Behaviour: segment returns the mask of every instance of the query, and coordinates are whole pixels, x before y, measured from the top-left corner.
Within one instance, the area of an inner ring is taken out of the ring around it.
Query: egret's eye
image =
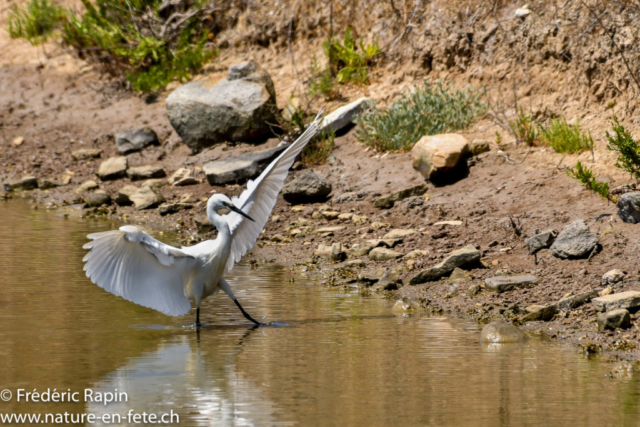
[[[219,208],[217,211],[218,214],[221,215],[225,215],[231,212],[231,210],[226,208]]]

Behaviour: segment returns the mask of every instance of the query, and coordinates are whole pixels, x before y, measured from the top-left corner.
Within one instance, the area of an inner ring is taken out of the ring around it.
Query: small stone
[[[576,308],[589,302],[594,298],[598,296],[597,291],[593,290],[589,290],[591,291],[584,292],[574,296],[568,296],[563,298],[559,300],[556,304],[559,309],[564,311]]]
[[[400,258],[404,255],[400,253],[390,249],[378,247],[371,250],[368,255],[371,260],[376,261],[385,261]]]
[[[354,215],[355,214],[349,213],[342,213],[337,216],[337,219],[341,221],[350,221]]]
[[[283,197],[288,203],[295,204],[306,203],[325,200],[332,190],[332,184],[324,178],[316,174],[312,171],[309,171],[285,185],[282,190]]]
[[[101,156],[102,150],[98,149],[80,149],[73,152],[72,151],[72,156],[74,160],[78,161],[82,161],[90,159],[98,158]]]
[[[622,271],[617,269],[613,269],[605,273],[602,277],[602,285],[612,285],[619,282],[623,280],[626,274]]]
[[[225,185],[257,178],[267,167],[270,163],[278,157],[288,146],[283,145],[268,149],[256,151],[234,157],[230,157],[212,161],[205,164],[203,168],[206,178],[210,185]]]
[[[199,184],[200,182],[199,180],[193,177],[186,177],[184,178],[179,180],[173,183],[172,185],[177,187],[178,186],[185,186]]]
[[[625,309],[617,309],[606,312],[599,314],[597,318],[598,324],[598,331],[601,332],[607,330],[614,330],[618,328],[627,329],[631,327],[631,320],[629,312]]]
[[[525,239],[525,243],[528,249],[530,254],[533,254],[544,248],[550,247],[553,243],[555,239],[558,234],[557,230],[547,230],[545,231]]]
[[[17,136],[19,137],[15,137],[12,141],[12,145],[15,146],[19,146],[23,144],[25,140],[26,139],[22,136]]]
[[[475,263],[479,261],[481,256],[480,252],[472,245],[465,246],[466,247],[453,251],[442,261],[434,266],[420,272],[411,279],[410,285],[415,285],[436,280],[452,271],[457,267],[467,264]]]
[[[529,313],[521,319],[523,322],[536,321],[548,321],[552,320],[554,316],[558,313],[558,308],[555,304],[553,305],[544,306],[540,305],[535,305],[527,307],[526,310]]]
[[[592,299],[592,303],[597,312],[603,312],[621,308],[627,309],[635,312],[640,306],[640,292],[636,291],[628,291],[620,293],[608,295]]]
[[[181,180],[185,178],[191,177],[191,170],[187,168],[181,168],[177,170],[168,178],[168,182],[171,186],[172,185]]]
[[[481,285],[477,284],[474,284],[470,286],[467,291],[467,295],[471,297],[477,295],[482,289]]]
[[[383,228],[387,228],[391,225],[389,223],[379,222],[373,222],[372,224],[371,222],[371,227],[375,230],[377,230]]]
[[[292,238],[293,237],[303,236],[304,235],[303,231],[299,228],[295,228],[291,230],[290,229],[289,234]]]
[[[354,268],[363,267],[365,266],[365,262],[359,259],[352,259],[354,260],[349,260],[345,261],[338,266],[335,267]]]
[[[290,241],[291,240],[287,238],[280,234],[276,234],[272,236],[270,240],[273,242],[280,243],[285,243]]]
[[[331,247],[331,255],[330,257],[333,262],[340,262],[346,259],[347,255],[343,248],[342,243],[334,243]]]
[[[337,219],[340,214],[339,212],[333,211],[324,211],[326,212],[322,212],[322,214],[323,218],[329,220],[333,220]]]
[[[463,222],[459,220],[451,220],[449,221],[441,221],[434,223],[434,226],[442,226],[446,225],[453,226],[459,226],[463,224]]]
[[[516,9],[514,13],[515,17],[520,18],[524,18],[533,12],[529,9],[528,10],[528,5],[523,6],[523,7]]]
[[[131,196],[139,191],[139,188],[132,185],[126,185],[119,190],[117,195],[114,201],[117,205],[122,206],[130,205],[133,203],[130,198]]]
[[[452,272],[449,278],[449,283],[458,283],[465,282],[471,280],[472,280],[472,276],[468,273],[465,271],[461,269],[456,267]]]
[[[122,132],[115,134],[115,141],[118,153],[122,155],[128,154],[134,152],[139,151],[150,145],[159,145],[159,140],[155,131],[148,127]]]
[[[620,195],[636,191],[636,183],[629,183],[631,184],[627,184],[621,185],[612,189],[609,193],[612,195]]]
[[[368,221],[370,219],[366,216],[362,215],[355,215],[355,214],[350,217],[351,222],[355,225],[359,225],[364,223]],[[349,214],[341,214],[344,215],[351,215]],[[340,216],[337,218],[340,219]]]
[[[619,197],[616,204],[618,209],[618,213],[620,217],[624,222],[634,224],[640,223],[640,191],[635,191],[624,194]]]
[[[211,222],[207,219],[205,218],[201,218],[199,219],[195,219],[194,221],[196,225],[199,234],[206,234],[212,232],[215,228]]]
[[[402,287],[403,285],[402,279],[399,276],[398,272],[393,270],[386,270],[376,283],[372,287],[374,291],[389,291],[396,290]]]
[[[599,296],[605,296],[609,295],[613,293],[613,290],[611,286],[607,286],[598,293]]]
[[[321,235],[327,236],[332,235],[337,232],[338,232],[343,230],[347,228],[344,226],[330,226],[326,227],[322,227],[315,230],[315,233]]]
[[[141,187],[137,192],[133,194],[129,197],[131,201],[134,205],[136,209],[140,210],[156,208],[161,204],[165,202],[165,198],[159,193],[148,187]]]
[[[142,183],[141,188],[145,187],[150,188],[155,191],[159,190],[164,187],[168,184],[166,180],[162,179],[147,179],[146,181]]]
[[[109,205],[112,203],[112,199],[110,195],[105,192],[101,190],[96,191],[85,196],[84,195],[86,206],[90,208],[95,207],[99,207],[103,205]]]
[[[395,203],[414,196],[422,196],[427,192],[428,188],[426,184],[420,184],[392,193],[388,194],[379,198],[374,201],[374,206],[378,208],[385,209],[389,209],[393,207]]]
[[[411,151],[412,155],[412,166],[422,174],[425,179],[431,179],[438,175],[440,175],[457,166],[460,160],[469,154],[470,150],[469,143],[462,135],[456,134],[424,135],[414,146]]]
[[[314,251],[314,255],[316,256],[323,257],[330,257],[332,252],[332,246],[327,245],[323,244],[319,244],[318,248]]]
[[[428,254],[428,251],[420,250],[413,250],[404,256],[404,259],[413,259],[425,256]]]
[[[499,293],[522,288],[529,288],[537,285],[538,281],[537,277],[530,275],[521,275],[517,276],[498,276],[485,279],[485,287],[489,290]]]
[[[564,228],[559,234],[551,246],[551,253],[555,256],[563,259],[572,258],[580,258],[589,255],[598,243],[598,236],[591,232],[586,224],[583,220],[577,220]]]
[[[99,168],[98,173],[99,178],[104,181],[109,180],[114,180],[125,177],[128,165],[127,157],[122,156],[112,157],[102,162]]]
[[[418,234],[417,230],[411,229],[394,229],[389,232],[383,236],[383,239],[403,239],[406,237]]]
[[[490,151],[490,141],[488,140],[474,140],[471,144],[470,150],[472,155],[477,156],[483,153]]]
[[[140,166],[132,167],[128,168],[126,172],[128,177],[133,181],[142,180],[146,180],[156,178],[162,178],[166,176],[164,169],[161,166],[148,165],[144,166]]]
[[[38,182],[35,176],[26,176],[16,181],[11,184],[11,190],[21,190],[25,191],[32,190],[38,188]]]
[[[505,322],[491,322],[483,327],[480,340],[484,343],[515,343],[524,341],[526,337],[524,333],[521,330],[514,326]]]
[[[386,273],[384,268],[378,268],[361,272],[358,276],[358,281],[363,283],[367,285],[371,285],[379,281],[382,276]]]
[[[159,206],[158,210],[160,215],[167,215],[176,213],[180,211],[185,210],[192,209],[193,205],[189,203],[173,203],[169,204],[163,204]]]

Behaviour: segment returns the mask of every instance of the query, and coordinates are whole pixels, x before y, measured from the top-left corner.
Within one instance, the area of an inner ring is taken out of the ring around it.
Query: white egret
[[[84,257],[86,275],[91,281],[107,291],[143,306],[151,308],[171,316],[185,315],[191,308],[191,299],[196,303],[196,326],[200,326],[200,306],[203,299],[222,290],[233,300],[247,320],[259,325],[242,307],[233,293],[229,284],[222,276],[233,268],[234,264],[254,246],[268,219],[291,166],[298,155],[318,131],[321,121],[320,114],[300,137],[269,165],[255,181],[249,180],[246,189],[241,195],[230,200],[225,194],[215,194],[208,199],[206,211],[208,218],[218,231],[217,239],[205,241],[190,247],[177,248],[160,242],[133,225],[126,225],[116,230],[87,235],[92,241],[83,246],[90,251]]]

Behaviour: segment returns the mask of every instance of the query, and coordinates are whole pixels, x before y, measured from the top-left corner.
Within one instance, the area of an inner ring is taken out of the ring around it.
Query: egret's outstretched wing
[[[140,305],[154,309],[168,315],[175,316],[186,314],[191,308],[190,300],[184,295],[183,286],[195,264],[195,259],[181,250],[158,241],[134,226],[124,226],[117,230],[88,235],[92,241],[82,247],[91,251],[84,256],[86,275],[96,284],[109,292]]]
[[[236,262],[252,248],[264,227],[276,202],[277,197],[284,184],[285,180],[294,161],[306,145],[316,134],[321,121],[319,113],[313,123],[309,125],[305,132],[276,159],[271,163],[255,181],[249,180],[247,184],[247,189],[238,197],[233,197],[232,201],[234,205],[253,218],[255,222],[244,219],[241,215],[233,212],[225,216],[229,225],[232,235],[231,251],[226,266],[226,272],[230,271]]]

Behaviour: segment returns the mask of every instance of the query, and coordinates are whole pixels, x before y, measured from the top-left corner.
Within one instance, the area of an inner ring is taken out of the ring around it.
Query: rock
[[[271,162],[281,154],[287,148],[286,144],[269,149],[257,151],[238,156],[213,161],[205,164],[203,170],[210,185],[222,185],[245,181],[249,179],[254,179],[258,177]]]
[[[88,180],[84,182],[73,191],[77,194],[88,191],[92,191],[99,188],[98,184],[94,181],[92,180]]]
[[[348,260],[335,267],[346,268],[354,268],[363,267],[365,266],[365,262],[359,259],[356,259],[352,260]]]
[[[330,257],[333,262],[340,262],[346,259],[347,255],[343,248],[342,243],[334,243],[331,247],[331,252]]]
[[[193,205],[189,203],[173,203],[169,204],[163,204],[159,206],[158,211],[160,215],[167,215],[176,213],[180,211],[185,210],[192,209]]]
[[[327,257],[331,256],[332,248],[332,246],[321,244],[319,244],[318,248],[314,251],[314,255],[316,256],[323,257]]]
[[[142,183],[141,188],[143,187],[147,187],[157,191],[158,190],[164,187],[168,184],[166,180],[162,179],[147,179],[146,181]]]
[[[640,292],[636,291],[627,291],[620,293],[607,295],[592,299],[592,303],[597,312],[603,312],[623,308],[634,312],[640,308]]]
[[[112,157],[102,162],[99,168],[98,173],[99,178],[104,181],[110,180],[114,180],[125,177],[128,166],[128,162],[126,157],[122,156],[118,156],[116,157]]]
[[[558,308],[555,304],[546,306],[538,305],[527,307],[528,314],[522,317],[522,322],[537,321],[548,321],[552,320],[554,316],[558,313]]]
[[[481,292],[482,289],[480,285],[478,284],[474,284],[470,286],[467,291],[467,295],[471,297],[476,295]]]
[[[418,231],[413,229],[394,229],[386,233],[383,237],[383,239],[403,239],[406,237],[418,234]]]
[[[360,257],[366,255],[368,255],[371,250],[379,245],[379,241],[370,240],[359,244],[355,244],[348,249],[347,254],[350,257]]]
[[[66,175],[61,179],[45,179],[39,188],[43,190],[65,186],[69,184],[71,180],[71,176]]]
[[[456,267],[452,272],[449,278],[449,283],[459,283],[468,281],[472,279],[471,275],[465,271],[461,269]]]
[[[463,222],[459,220],[451,220],[449,221],[440,221],[433,224],[435,226],[447,226],[445,225],[452,226],[459,226],[463,224]]]
[[[230,67],[227,77],[216,84],[212,78],[186,84],[180,87],[170,94],[166,101],[167,114],[170,122],[183,141],[195,152],[205,148],[224,141],[245,141],[257,138],[268,134],[270,130],[267,123],[276,123],[276,97],[273,83],[269,74],[254,62],[244,62]]]
[[[347,228],[344,226],[330,226],[326,227],[322,227],[315,230],[315,233],[322,236],[326,237],[332,235],[337,232],[338,232],[343,230]]]
[[[498,276],[485,279],[485,285],[486,289],[499,293],[521,288],[529,288],[538,284],[538,279],[532,275],[519,275],[517,276]]]
[[[570,296],[565,298],[560,299],[556,304],[559,310],[565,311],[576,308],[591,301],[594,298],[598,296],[597,291],[593,290],[589,290],[591,291],[584,292],[574,296]]]
[[[321,213],[321,214],[323,218],[329,220],[333,220],[337,219],[340,214],[339,212],[335,211],[325,211]]]
[[[551,253],[555,256],[562,259],[573,258],[578,258],[588,256],[598,243],[598,236],[591,232],[586,224],[583,220],[578,220],[564,227],[551,246]]]
[[[151,188],[147,187],[141,187],[138,191],[133,194],[129,196],[130,201],[134,204],[135,208],[139,210],[150,209],[158,207],[161,204],[165,202],[165,198],[160,193],[155,191]]]
[[[352,213],[342,213],[337,216],[337,219],[341,221],[350,221],[354,216],[354,214]]]
[[[199,180],[193,177],[187,177],[173,183],[173,186],[185,186],[199,184],[200,182]]]
[[[383,268],[378,268],[376,269],[368,270],[361,272],[358,276],[358,281],[367,285],[371,285],[379,281],[384,274],[386,270]]]
[[[471,143],[470,150],[472,155],[476,156],[483,153],[490,151],[490,141],[488,140],[475,140]]]
[[[185,178],[191,177],[192,173],[190,169],[186,168],[181,168],[177,170],[176,170],[167,180],[170,185],[174,185],[177,182]]]
[[[374,228],[372,229],[377,230],[383,228],[387,228],[391,225],[389,223],[379,222],[374,222],[371,224],[371,228]]]
[[[354,117],[368,108],[371,103],[371,100],[365,97],[363,97],[351,103],[341,107],[324,117],[324,118],[319,128],[321,133],[330,129],[336,132],[340,130],[353,122]]]
[[[528,5],[526,5],[522,7],[515,10],[514,15],[515,17],[520,18],[524,18],[533,12],[529,9],[528,10]]]
[[[530,254],[533,254],[544,248],[550,247],[553,243],[555,239],[558,234],[557,230],[547,230],[532,236],[525,239],[525,243],[528,249]]]
[[[429,179],[457,166],[460,160],[470,153],[469,143],[462,135],[456,134],[441,134],[430,136],[428,135],[421,138],[415,145],[412,150],[412,166],[422,174],[425,179]]]
[[[88,194],[84,197],[86,206],[90,208],[95,207],[99,207],[103,205],[109,205],[112,203],[112,199],[110,195],[105,192],[101,190],[96,191]]]
[[[489,323],[483,327],[480,340],[484,343],[515,343],[524,341],[526,337],[522,331],[513,325],[501,321]]]
[[[602,285],[611,285],[619,282],[623,280],[626,274],[622,271],[617,269],[613,269],[605,273],[602,277]]]
[[[425,256],[428,254],[428,251],[420,250],[413,250],[404,256],[404,259],[413,259]]]
[[[452,271],[457,267],[467,264],[478,262],[481,256],[480,252],[472,245],[468,245],[468,246],[452,252],[442,261],[434,266],[420,272],[411,279],[410,285],[415,285],[436,280]]]
[[[157,178],[162,178],[166,176],[164,169],[160,166],[147,165],[143,166],[129,167],[126,172],[128,177],[133,181],[150,179]]]
[[[133,203],[130,198],[131,196],[139,191],[139,188],[132,185],[126,185],[119,190],[117,195],[115,199],[115,203],[121,206],[131,205]]]
[[[637,188],[636,183],[631,183],[629,184],[624,184],[612,189],[609,193],[609,194],[614,195],[619,195],[627,193],[636,191]]]
[[[609,295],[613,293],[613,290],[611,286],[607,286],[598,293],[599,296],[604,296]]]
[[[400,253],[386,248],[377,247],[371,250],[368,255],[371,260],[376,261],[385,261],[400,258],[404,255]]]
[[[115,135],[115,141],[118,154],[123,155],[135,152],[140,151],[150,145],[160,145],[158,137],[155,131],[148,127],[138,129],[121,132]]]
[[[373,283],[372,289],[376,291],[386,291],[397,290],[403,286],[402,280],[397,272],[392,270],[386,270],[384,273],[374,285]]]
[[[212,232],[215,228],[211,222],[206,218],[202,218],[198,219],[195,219],[194,221],[196,225],[199,234],[204,234]]]
[[[428,188],[426,184],[418,184],[420,185],[413,186],[394,193],[388,194],[379,198],[374,201],[374,206],[383,209],[389,209],[393,207],[395,203],[403,200],[407,198],[417,196],[421,196],[426,193]]]
[[[14,182],[10,185],[12,190],[21,191],[19,190],[25,191],[32,190],[38,188],[38,182],[36,176],[26,176]]]
[[[413,311],[413,307],[411,303],[408,301],[398,300],[391,309],[394,314],[405,314],[410,312]]]
[[[101,156],[102,150],[98,149],[80,149],[73,152],[72,151],[72,156],[74,160],[78,161],[82,161],[95,158],[99,158]]]
[[[284,236],[280,234],[276,234],[272,236],[270,240],[273,242],[280,243],[286,243],[291,241],[291,240]]]
[[[607,330],[614,330],[618,328],[627,329],[631,327],[631,320],[629,312],[625,309],[618,309],[599,314],[597,318],[598,326],[598,331],[601,332]]]
[[[283,199],[292,204],[309,203],[319,201],[324,201],[333,189],[331,183],[324,178],[316,174],[312,171],[309,171],[290,182],[285,185],[282,190]]]
[[[618,213],[620,217],[623,221],[627,223],[636,224],[640,222],[640,191],[635,191],[624,194],[619,197],[616,204],[618,209]]]

